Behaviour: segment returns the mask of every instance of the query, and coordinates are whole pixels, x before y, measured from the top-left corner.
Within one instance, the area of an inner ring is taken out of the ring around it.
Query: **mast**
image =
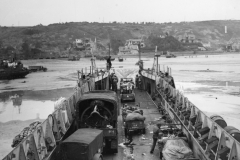
[[[141,59],[141,44],[139,42],[138,46],[139,54],[139,62]]]
[[[111,42],[109,40],[109,55],[110,57],[110,52]]]

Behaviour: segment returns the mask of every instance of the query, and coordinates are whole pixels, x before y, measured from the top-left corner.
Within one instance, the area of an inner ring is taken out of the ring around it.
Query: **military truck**
[[[64,160],[68,159],[71,160],[101,160],[103,159],[102,155],[103,141],[103,131],[98,129],[85,128],[83,129],[79,129],[77,130],[67,138],[63,141],[61,142],[59,151],[56,158],[59,160]]]
[[[119,110],[118,98],[115,92],[111,91],[95,90],[96,91],[91,91],[84,94],[78,101],[76,105],[76,118],[77,128],[94,128],[98,129],[103,130],[104,146],[103,151],[107,153],[117,153],[118,151],[118,139],[117,122],[118,118]]]
[[[45,73],[47,70],[47,68],[42,66],[29,66],[28,68],[30,72],[44,71]]]

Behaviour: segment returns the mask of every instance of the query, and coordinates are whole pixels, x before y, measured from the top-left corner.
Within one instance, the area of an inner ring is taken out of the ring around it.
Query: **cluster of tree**
[[[24,35],[32,35],[41,33],[41,31],[36,29],[25,29],[23,32]]]
[[[111,39],[110,42],[111,46],[110,46],[113,53],[116,54],[119,52],[119,48],[120,46],[124,46],[124,44],[123,40],[117,39]]]
[[[150,36],[149,36],[147,40],[149,45],[147,46],[149,47],[153,47],[157,46],[158,48],[158,50],[165,51],[180,51],[184,50],[184,48],[182,44],[176,39],[172,36],[167,36],[164,38],[162,38],[152,35]]]
[[[11,46],[7,46],[5,47],[0,47],[0,53],[1,55],[5,55],[12,54],[15,50],[16,49]]]
[[[10,45],[6,46],[3,46],[1,41],[0,43],[0,52],[3,57],[7,57],[11,56],[16,53],[20,53],[23,57],[27,58],[31,58],[41,53],[42,53],[41,46],[43,45],[39,42],[35,42],[35,43],[30,45],[27,41],[25,41],[19,46],[14,47]]]

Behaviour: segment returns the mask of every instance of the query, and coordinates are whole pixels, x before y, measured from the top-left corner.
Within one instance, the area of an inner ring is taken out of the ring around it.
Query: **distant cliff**
[[[112,53],[118,53],[118,47],[124,44],[127,39],[134,38],[139,38],[143,37],[146,44],[146,48],[152,48],[157,45],[160,49],[167,50],[171,49],[178,51],[193,49],[202,45],[200,44],[190,44],[190,49],[189,46],[178,41],[178,37],[185,34],[192,34],[200,41],[206,43],[211,42],[211,48],[217,49],[231,40],[240,38],[240,21],[234,20],[217,20],[215,21],[185,22],[177,23],[163,23],[159,24],[151,23],[143,23],[139,24],[135,23],[92,23],[84,22],[53,24],[46,26],[41,25],[30,27],[0,27],[0,42],[1,54],[8,52],[17,48],[19,50],[27,54],[34,54],[28,49],[48,50],[52,50],[56,52],[66,51],[75,39],[84,38],[90,38],[93,40],[97,39],[97,43],[101,50],[108,50],[109,38],[111,41],[111,49]],[[169,38],[163,38],[159,39],[159,37],[167,33]],[[225,26],[227,26],[227,31],[225,34]]]

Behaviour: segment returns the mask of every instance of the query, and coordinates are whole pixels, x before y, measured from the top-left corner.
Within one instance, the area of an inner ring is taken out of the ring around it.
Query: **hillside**
[[[57,52],[63,52],[77,39],[87,37],[85,38],[97,39],[98,46],[103,51],[107,52],[109,40],[110,38],[112,46],[111,49],[113,53],[117,53],[118,46],[124,44],[127,39],[134,38],[139,38],[144,37],[147,47],[152,47],[157,41],[151,41],[151,36],[157,37],[160,35],[165,35],[166,31],[171,36],[176,37],[185,33],[190,33],[195,35],[197,40],[198,38],[203,42],[211,42],[213,48],[219,48],[222,44],[226,44],[230,40],[236,38],[240,38],[240,21],[234,20],[219,20],[217,21],[184,22],[178,23],[164,23],[160,24],[150,23],[143,24],[129,23],[120,24],[115,22],[111,23],[92,23],[84,22],[53,24],[46,26],[41,25],[30,27],[0,27],[0,48],[7,47],[9,51],[14,50],[13,47],[26,52],[31,48],[47,51],[49,50]],[[175,46],[179,46],[174,50],[187,50],[183,47],[174,40],[171,41],[172,37],[165,41],[173,44],[177,43]],[[223,27],[227,26],[227,32],[226,34]],[[34,51],[38,53],[38,50]]]

